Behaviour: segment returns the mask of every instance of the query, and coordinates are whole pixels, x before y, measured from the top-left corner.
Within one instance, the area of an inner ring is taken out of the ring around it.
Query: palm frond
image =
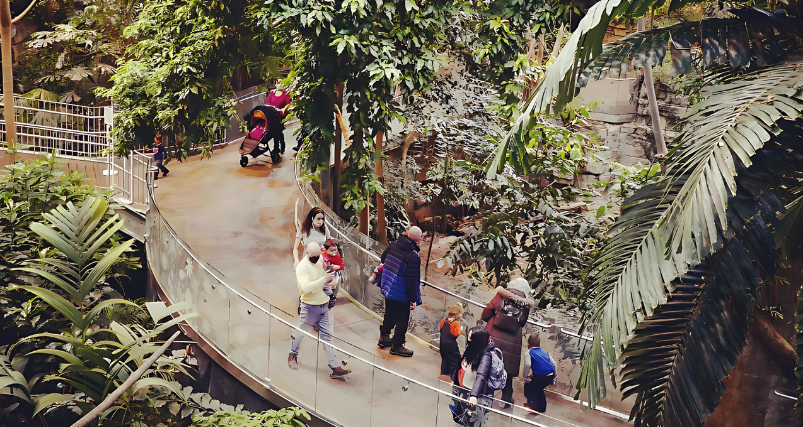
[[[771,225],[775,223],[775,212],[783,209],[783,204],[772,190],[790,174],[794,175],[803,168],[801,159],[788,156],[780,162],[769,151],[784,152],[788,147],[775,143],[757,155],[751,168],[740,167],[736,195],[730,199],[728,216],[731,229],[735,230],[735,238],[725,242],[725,247],[672,282],[673,290],[666,303],[657,308],[652,316],[639,323],[623,354],[622,384],[623,398],[635,394],[637,398],[631,414],[637,427],[700,426],[714,410],[725,389],[721,382],[731,369],[746,343],[755,304],[755,298],[763,281],[774,277],[777,253]]]
[[[753,162],[751,158],[773,137],[782,132],[777,122],[783,118],[798,118],[803,110],[803,71],[794,64],[785,64],[745,76],[729,83],[712,88],[710,97],[696,106],[687,119],[680,147],[665,164],[664,180],[659,184],[642,189],[629,201],[611,232],[612,239],[601,251],[590,267],[588,309],[583,321],[584,329],[595,324],[605,346],[605,358],[611,371],[639,322],[646,317],[654,316],[656,307],[666,304],[677,279],[721,249],[740,229],[732,224],[729,202],[737,195],[737,167],[749,168]],[[589,402],[593,405],[599,401],[601,388],[596,380],[599,376],[589,372],[577,387],[589,387]],[[587,360],[583,370],[593,370],[600,365],[599,360]],[[777,211],[783,209],[782,203],[775,203]]]
[[[800,22],[785,15],[780,15],[753,8],[731,10],[738,17],[726,19],[706,19],[694,22],[685,22],[670,26],[632,34],[603,47],[603,53],[584,69],[577,82],[577,87],[585,87],[588,82],[609,77],[615,78],[649,64],[659,66],[663,63],[666,52],[671,54],[674,75],[690,73],[692,66],[692,51],[698,52],[706,69],[716,62],[727,64],[732,68],[743,67],[752,59],[759,66],[775,63],[788,51],[799,49],[797,35],[803,33]]]

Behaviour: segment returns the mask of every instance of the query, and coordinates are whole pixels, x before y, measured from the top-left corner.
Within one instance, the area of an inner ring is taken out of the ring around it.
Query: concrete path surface
[[[193,158],[183,163],[173,161],[168,164],[170,175],[157,181],[156,198],[160,210],[171,226],[197,254],[231,281],[279,310],[280,316],[295,324],[298,296],[291,252],[295,234],[294,205],[301,196],[294,178],[291,131],[287,129],[288,153],[280,164],[272,165],[269,158],[251,159],[251,166],[243,168],[238,165],[239,155],[234,145],[217,151],[208,159]],[[303,343],[299,359],[302,369],[292,372],[286,365],[291,330],[278,322],[272,322],[264,366],[248,367],[255,373],[268,375],[278,388],[286,391],[289,397],[308,406],[346,426],[388,425],[382,420],[404,420],[408,426],[439,425],[454,425],[447,408],[448,398],[432,391],[417,387],[354,359],[345,358],[346,367],[354,371],[346,381],[331,380],[323,353],[310,338]],[[438,380],[440,361],[439,353],[412,340],[406,345],[416,352],[413,358],[400,358],[376,347],[379,334],[377,320],[345,298],[340,298],[334,310],[336,344],[365,359],[426,384],[449,391],[449,385]],[[600,427],[629,425],[621,419],[598,411],[588,411],[558,395],[548,393],[547,416],[532,415],[517,406],[506,411],[547,426],[566,427],[574,425]],[[388,401],[383,391],[393,387],[410,387],[407,402]],[[247,340],[260,341],[260,327],[254,327]],[[516,384],[515,402],[524,403],[520,384]],[[361,406],[370,406],[369,412],[354,409]],[[431,418],[437,411],[437,421]]]

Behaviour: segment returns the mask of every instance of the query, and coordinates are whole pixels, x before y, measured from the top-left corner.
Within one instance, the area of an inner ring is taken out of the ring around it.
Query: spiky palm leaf
[[[38,266],[16,269],[38,275],[53,283],[69,294],[76,302],[82,302],[122,254],[130,248],[134,240],[129,240],[103,253],[99,260],[95,261],[95,255],[100,253],[104,245],[108,244],[113,235],[123,227],[124,223],[116,214],[101,224],[109,208],[108,202],[102,198],[87,196],[78,208],[71,202],[50,211],[42,216],[53,226],[33,222],[29,228],[56,248],[67,259],[47,258],[34,260],[31,264]]]
[[[632,34],[616,42],[603,46],[602,42],[608,24],[616,17],[636,11],[638,17],[654,4],[652,0],[628,2],[624,0],[607,0],[596,3],[583,19],[526,103],[521,113],[496,151],[488,172],[490,179],[503,168],[509,149],[513,157],[523,155],[521,147],[516,141],[526,137],[526,132],[531,126],[531,118],[536,114],[550,111],[559,112],[573,98],[579,86],[584,86],[589,80],[622,73],[647,64],[660,65],[668,48],[671,52],[676,72],[688,72],[691,64],[690,47],[697,45],[701,47],[705,64],[709,65],[715,61],[728,62],[734,68],[748,65],[753,57],[758,66],[776,62],[786,53],[799,50],[795,36],[803,33],[800,21],[753,8],[731,10],[738,17],[730,19],[706,19],[699,22],[687,22],[664,28]]]
[[[803,152],[798,133],[792,128],[790,142],[776,141],[756,155],[750,169],[739,167],[737,196],[729,200],[728,218],[735,235],[722,249],[673,282],[674,290],[667,302],[655,310],[654,315],[640,322],[622,355],[624,361],[622,390],[624,398],[635,393],[637,397],[632,413],[636,426],[700,426],[714,409],[725,390],[721,382],[733,366],[747,341],[747,335],[761,281],[774,276],[777,253],[771,225],[775,223],[775,212],[784,209],[784,200],[792,195],[780,187],[803,179],[803,160],[786,154],[788,150]]]
[[[747,66],[752,58],[759,67],[778,62],[786,53],[800,48],[797,37],[803,32],[799,21],[793,18],[754,8],[730,10],[737,17],[726,19],[713,18],[695,22],[684,22],[670,26],[632,34],[603,47],[603,52],[584,69],[577,82],[577,87],[585,87],[588,82],[608,77],[615,78],[649,64],[659,66],[663,63],[666,52],[670,52],[674,75],[690,73],[692,63],[692,51],[700,52],[704,67],[709,68],[716,62],[727,64],[732,68]]]
[[[681,138],[681,147],[666,164],[663,181],[658,185],[642,189],[625,209],[611,232],[612,238],[590,267],[589,308],[584,318],[584,329],[594,325],[601,340],[594,340],[595,349],[589,352],[578,387],[588,387],[590,404],[596,404],[604,390],[600,381],[603,358],[611,371],[639,322],[646,317],[654,316],[656,307],[667,303],[669,293],[677,285],[674,281],[723,247],[733,236],[736,229],[729,221],[729,203],[737,194],[737,167],[750,167],[753,155],[782,130],[776,123],[783,118],[793,119],[800,117],[803,105],[803,72],[796,63],[776,66],[712,88],[710,97],[696,106],[691,112]],[[601,343],[605,344],[605,354],[600,350]]]

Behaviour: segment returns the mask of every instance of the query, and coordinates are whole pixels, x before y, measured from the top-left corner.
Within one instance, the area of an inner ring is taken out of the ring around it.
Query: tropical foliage
[[[176,156],[182,159],[193,146],[210,150],[214,141],[218,140],[235,112],[234,92],[230,79],[238,66],[249,70],[256,75],[265,76],[272,70],[276,72],[270,59],[271,43],[267,32],[252,19],[248,11],[252,2],[245,0],[202,1],[198,0],[147,1],[131,25],[125,29],[124,36],[138,41],[126,49],[126,57],[113,79],[114,87],[97,92],[120,106],[114,133],[117,138],[120,154],[127,154],[128,150],[150,143],[157,130],[171,138],[177,150]]]
[[[764,282],[774,278],[778,258],[773,234],[779,217],[796,198],[799,186],[799,125],[795,123],[803,110],[803,75],[795,59],[723,80],[721,73],[686,117],[684,129],[658,177],[658,182],[643,187],[625,202],[622,214],[608,234],[610,239],[590,267],[582,328],[596,332],[593,344],[587,351],[579,388],[588,390],[588,402],[594,406],[606,393],[603,377],[606,368],[613,374],[621,359],[623,395],[637,395],[632,415],[637,425],[686,426],[701,425],[714,410],[725,389],[721,384],[747,341],[747,330]],[[680,72],[687,71],[691,60],[682,48],[686,40],[702,47],[703,66],[720,59],[737,71],[778,61],[795,46],[790,20],[754,11],[742,11],[737,18],[690,23],[631,36],[611,46],[583,74],[591,77],[624,71],[660,56],[671,33],[673,61]],[[556,61],[530,102],[530,111],[561,107],[574,94],[575,70],[584,68],[597,54],[576,50],[570,39],[565,62]],[[572,38],[593,48],[591,38],[608,16],[601,12],[605,4],[625,8],[605,1],[593,7]],[[515,147],[526,120],[522,118],[509,136],[508,147]],[[731,35],[726,44],[717,45],[718,33]],[[494,168],[508,156],[500,150]],[[777,35],[762,28],[785,28]],[[509,156],[514,158],[521,149],[513,148]],[[563,72],[568,80],[562,83],[557,76]],[[568,66],[577,58],[581,67]],[[745,44],[738,44],[740,34],[744,34]],[[598,7],[601,15],[591,17]],[[554,106],[549,101],[557,94]]]

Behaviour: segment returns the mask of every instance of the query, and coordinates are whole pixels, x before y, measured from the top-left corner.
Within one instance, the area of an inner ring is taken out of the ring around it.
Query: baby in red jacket
[[[323,260],[324,269],[338,273],[345,268],[343,258],[339,255],[337,246],[338,240],[329,238],[325,241],[321,253]],[[330,304],[331,306],[336,295],[335,291],[330,289],[324,288],[324,292],[330,297]]]

